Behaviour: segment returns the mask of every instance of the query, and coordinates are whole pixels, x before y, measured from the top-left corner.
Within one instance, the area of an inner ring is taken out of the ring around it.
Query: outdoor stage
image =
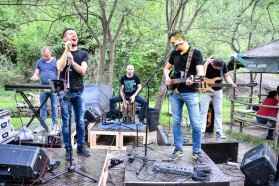
[[[125,162],[114,167],[123,169],[123,173],[115,176],[124,179],[121,185],[131,186],[132,185],[209,185],[226,186],[230,185],[230,181],[214,163],[223,163],[229,159],[233,162],[238,150],[238,143],[225,139],[215,138],[213,134],[207,133],[202,142],[202,155],[206,162],[206,166],[211,167],[210,181],[194,181],[191,176],[187,176],[176,174],[158,172],[151,169],[156,160],[161,160],[172,165],[187,167],[192,170],[198,164],[192,158],[192,147],[191,140],[183,147],[184,156],[174,161],[169,161],[169,156],[174,151],[174,146],[158,146],[156,142],[148,146],[147,151],[147,161],[145,162],[141,159],[145,154],[145,149],[142,144],[145,140],[145,125],[142,125],[138,120],[133,124],[122,125],[124,121],[116,119],[114,122],[104,124],[101,121],[96,123],[90,123],[88,129],[88,140],[90,148],[90,152],[91,156],[87,158],[77,155],[75,147],[73,150],[73,163],[75,169],[99,179],[98,184],[91,180],[76,173],[68,173],[68,161],[64,160],[65,154],[65,150],[62,144],[57,144],[56,148],[50,149],[48,145],[39,143],[35,141],[30,143],[20,143],[25,145],[38,146],[42,147],[47,156],[51,160],[55,160],[60,161],[60,165],[56,169],[51,172],[45,173],[44,180],[64,172],[66,173],[39,185],[92,185],[105,186],[110,180],[110,173],[115,174],[107,168],[111,158],[119,158],[115,154],[122,154],[121,158]],[[47,136],[46,131],[35,135],[35,140],[40,136]],[[131,141],[124,145],[124,136],[128,136]],[[73,127],[72,134],[72,140],[74,145],[75,131]],[[137,133],[139,142],[138,147],[135,145]],[[30,128],[34,129],[37,125],[30,125]],[[130,161],[131,155],[135,157],[133,161]],[[150,139],[150,132],[148,132],[148,142]],[[186,136],[192,139],[188,133]]]
[[[144,162],[141,158],[145,156],[145,149],[140,143],[138,147],[126,146],[126,151],[111,151],[99,149],[90,149],[91,156],[87,158],[81,156],[76,153],[76,149],[73,149],[73,163],[75,169],[99,179],[98,183],[95,183],[91,180],[76,173],[67,173],[68,168],[69,162],[64,160],[65,154],[65,148],[43,148],[44,151],[49,159],[60,161],[60,165],[56,169],[51,172],[46,173],[44,180],[64,172],[66,173],[60,176],[39,185],[96,185],[105,186],[109,180],[110,169],[107,168],[111,158],[118,158],[112,155],[115,154],[123,154],[123,163],[114,167],[117,168],[123,167],[123,175],[116,175],[119,177],[124,179],[123,184],[127,186],[134,185],[173,185],[177,184],[182,185],[211,185],[226,186],[230,185],[229,179],[224,175],[204,151],[201,152],[206,162],[206,166],[211,167],[211,174],[209,175],[210,181],[194,181],[191,176],[187,176],[176,174],[158,172],[152,170],[153,163],[157,160],[161,160],[172,165],[187,167],[193,170],[193,168],[197,165],[196,161],[192,159],[192,146],[183,146],[184,156],[174,161],[169,161],[169,155],[173,152],[174,148],[173,146],[159,146],[156,144],[149,145],[147,149],[147,160],[142,168]],[[135,157],[132,163],[130,160],[131,156]]]

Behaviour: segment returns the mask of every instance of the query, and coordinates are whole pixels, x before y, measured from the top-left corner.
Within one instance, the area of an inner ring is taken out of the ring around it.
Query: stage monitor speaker
[[[84,119],[85,119],[90,123],[92,123],[98,120],[98,119],[100,119],[95,116],[94,115],[92,112],[93,111],[87,110],[86,110],[84,115]]]
[[[241,170],[246,177],[250,179],[251,182],[257,185],[262,185],[267,183],[275,179],[276,169],[276,161],[275,157],[272,153],[270,147],[266,144],[262,144],[258,146],[257,146],[245,153],[240,167]]]
[[[0,179],[3,180],[34,180],[40,177],[39,176],[43,177],[46,171],[46,168],[49,164],[49,160],[44,152],[40,147],[30,146],[13,145],[7,144],[0,144]]]
[[[148,111],[149,112],[148,115],[148,122],[147,120],[149,127],[149,132],[157,131],[157,127],[159,124],[159,122],[160,110],[155,108],[149,108]]]

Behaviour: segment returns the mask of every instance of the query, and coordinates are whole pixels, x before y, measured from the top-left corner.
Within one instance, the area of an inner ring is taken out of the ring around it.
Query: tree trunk
[[[111,42],[110,47],[110,56],[109,63],[108,76],[109,74],[108,80],[109,78],[108,83],[111,84],[112,84],[113,80],[114,69],[115,59],[115,42]]]
[[[163,102],[167,89],[167,87],[165,83],[164,76],[162,76],[161,84],[160,87],[156,102],[155,107],[153,108],[159,109],[161,111],[162,106]]]
[[[101,84],[102,82],[104,70],[106,57],[106,50],[107,46],[106,41],[104,41],[100,48],[100,62],[97,74],[96,82],[97,84]],[[104,40],[106,40],[105,38]]]

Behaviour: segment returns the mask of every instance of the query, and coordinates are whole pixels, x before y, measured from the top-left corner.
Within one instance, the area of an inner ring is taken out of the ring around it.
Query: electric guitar
[[[178,93],[177,86],[177,84],[182,83],[186,83],[186,82],[190,77],[191,81],[193,81],[195,83],[201,83],[203,80],[203,76],[196,75],[198,76],[187,77],[183,78],[171,79],[171,85],[168,86],[170,90],[174,90],[173,91]]]
[[[220,77],[216,77],[211,79],[204,77],[204,81],[200,83],[200,84],[199,92],[214,92],[216,91],[211,88],[214,87],[232,87],[232,84],[215,83],[215,81],[220,80],[222,79]],[[236,83],[237,87],[242,87],[246,86],[248,87],[257,86],[257,83],[250,83],[248,84],[237,84]]]

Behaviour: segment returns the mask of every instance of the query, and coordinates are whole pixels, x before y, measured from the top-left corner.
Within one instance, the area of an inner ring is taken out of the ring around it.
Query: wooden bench
[[[251,110],[238,110],[234,111],[233,115],[234,113],[234,115],[238,115],[242,117],[248,116],[247,115],[256,117],[256,116],[268,119],[269,120],[275,121],[276,123],[276,118],[274,117],[265,116],[257,115],[255,111],[250,109]]]
[[[258,121],[253,119],[242,117],[237,117],[239,118],[234,118],[234,120],[240,123],[240,129],[242,133],[242,128],[244,127],[244,123],[246,123],[254,125],[261,128],[271,129],[275,129],[275,126],[274,128],[270,128],[261,123],[257,122]]]
[[[246,117],[244,116],[254,116],[254,117],[258,116],[271,120],[276,121],[276,118],[263,116],[258,115],[252,112],[239,111],[235,111],[234,114],[234,115],[238,115],[238,117],[234,117],[233,120],[237,122],[239,122],[240,132],[242,132],[242,129],[245,125],[245,123],[251,125],[262,128],[269,129],[273,129],[275,130],[274,140],[274,144],[275,148],[277,146],[278,138],[278,132],[275,132],[278,131],[278,121],[275,126],[276,127],[270,128],[265,125],[266,124],[259,123],[256,119],[256,118],[254,119]]]

